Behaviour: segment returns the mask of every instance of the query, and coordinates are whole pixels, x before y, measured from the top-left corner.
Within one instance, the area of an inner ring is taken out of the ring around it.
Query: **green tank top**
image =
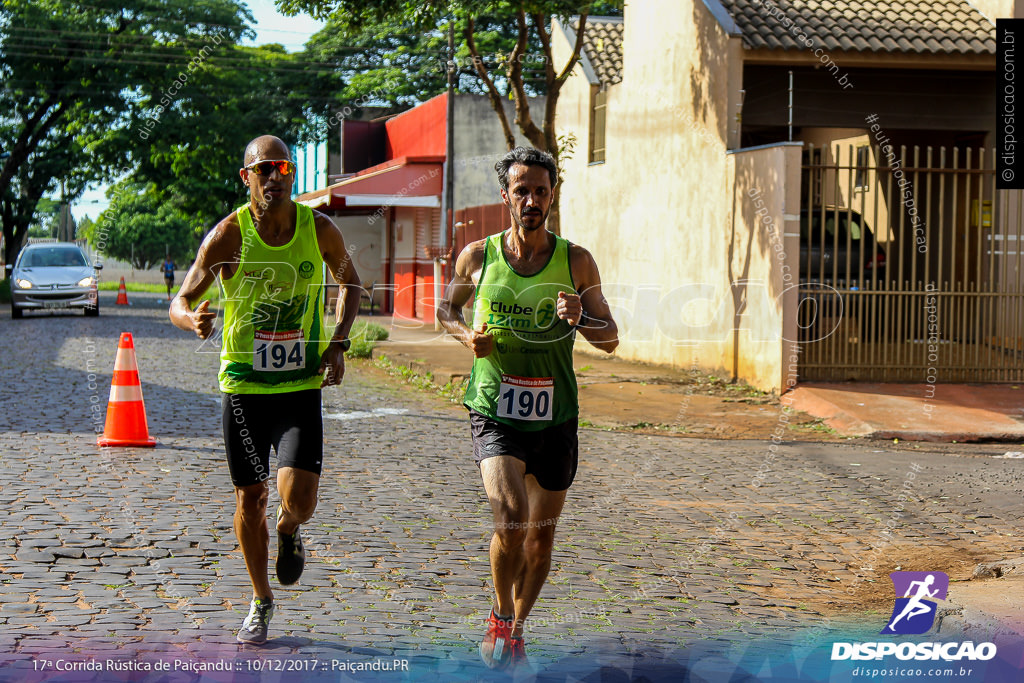
[[[484,260],[475,298],[473,325],[478,331],[486,321],[488,334],[494,337],[493,351],[485,358],[475,358],[464,401],[466,407],[497,421],[524,431],[536,431],[578,418],[577,384],[572,365],[575,329],[554,314],[559,292],[576,293],[569,266],[569,243],[557,235],[552,256],[541,271],[531,276],[521,276],[507,263],[502,248],[505,232],[487,238]]]
[[[224,393],[267,394],[290,392],[321,387],[322,375],[318,372],[325,340],[322,327],[323,293],[323,261],[316,236],[312,209],[297,203],[296,231],[289,243],[275,248],[265,244],[254,226],[248,205],[237,210],[242,243],[240,260],[233,277],[220,280],[224,291],[224,315],[219,382]]]

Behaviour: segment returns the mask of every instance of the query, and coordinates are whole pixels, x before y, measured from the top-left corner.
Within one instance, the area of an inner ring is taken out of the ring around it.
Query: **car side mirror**
[[[103,265],[101,264],[94,264],[94,267],[93,265],[94,270],[101,270],[103,269]]]

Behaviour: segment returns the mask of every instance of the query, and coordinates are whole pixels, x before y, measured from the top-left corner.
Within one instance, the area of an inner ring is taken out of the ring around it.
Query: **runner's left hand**
[[[345,358],[344,353],[339,344],[331,343],[327,348],[321,358],[321,363],[318,372],[325,375],[321,385],[323,387],[341,384],[345,373]]]
[[[578,324],[582,317],[582,304],[579,295],[572,293],[567,293],[563,291],[559,291],[556,307],[556,315],[560,318],[566,320],[570,325],[574,326]]]

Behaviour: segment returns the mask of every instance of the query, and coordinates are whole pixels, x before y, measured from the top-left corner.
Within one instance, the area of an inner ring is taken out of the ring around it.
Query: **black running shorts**
[[[262,482],[270,477],[269,460],[271,446],[277,452],[278,467],[292,467],[318,474],[322,471],[323,431],[320,388],[276,394],[223,394],[223,427],[226,452],[231,479],[236,488]]]
[[[532,474],[543,489],[550,491],[562,491],[568,489],[574,480],[578,463],[578,441],[577,430],[578,422],[575,418],[539,431],[522,431],[487,417],[475,411],[470,410],[474,457],[478,465],[483,459],[501,455],[513,456],[526,463],[526,474]]]

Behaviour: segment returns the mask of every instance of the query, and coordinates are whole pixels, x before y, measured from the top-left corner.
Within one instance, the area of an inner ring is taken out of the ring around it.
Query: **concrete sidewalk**
[[[975,568],[972,580],[951,583],[944,606],[939,611],[940,620],[935,627],[940,634],[950,636],[969,634],[973,637],[984,636],[990,640],[1018,636],[1024,632],[1024,606],[1019,599],[1024,592],[1024,558],[1015,558],[992,563],[982,563]]]
[[[573,363],[579,386],[581,424],[585,426],[629,428],[689,437],[767,439],[778,426],[781,407],[777,398],[739,385],[731,385],[719,378],[686,369],[628,361],[596,351],[584,341],[578,341]],[[374,348],[374,357],[382,355],[421,374],[430,373],[435,385],[458,384],[469,376],[473,359],[471,351],[445,333],[412,321],[375,316],[362,318],[387,328],[391,336]],[[792,415],[790,421],[798,438],[803,431],[814,432],[816,439],[834,440],[837,436],[821,429],[818,419],[807,415]]]
[[[829,426],[844,435],[883,439],[898,439],[921,441],[970,442],[983,441],[1024,441],[1024,390],[1020,385],[914,384],[882,384],[844,382],[840,383],[806,383],[798,385],[791,393],[794,408],[824,419]]]
[[[781,400],[697,371],[628,361],[594,352],[585,342],[579,342],[573,359],[580,388],[581,420],[596,426],[650,428],[685,436],[728,438],[768,438],[778,425],[782,403],[799,412],[791,417],[789,438],[823,440],[853,437],[949,442],[1024,441],[1024,386],[999,384],[979,385],[954,384],[802,383]],[[421,373],[432,373],[434,384],[458,383],[468,377],[473,358],[469,350],[441,331],[414,321],[375,316],[363,318],[388,328],[391,338],[379,343],[373,354],[382,354]]]

